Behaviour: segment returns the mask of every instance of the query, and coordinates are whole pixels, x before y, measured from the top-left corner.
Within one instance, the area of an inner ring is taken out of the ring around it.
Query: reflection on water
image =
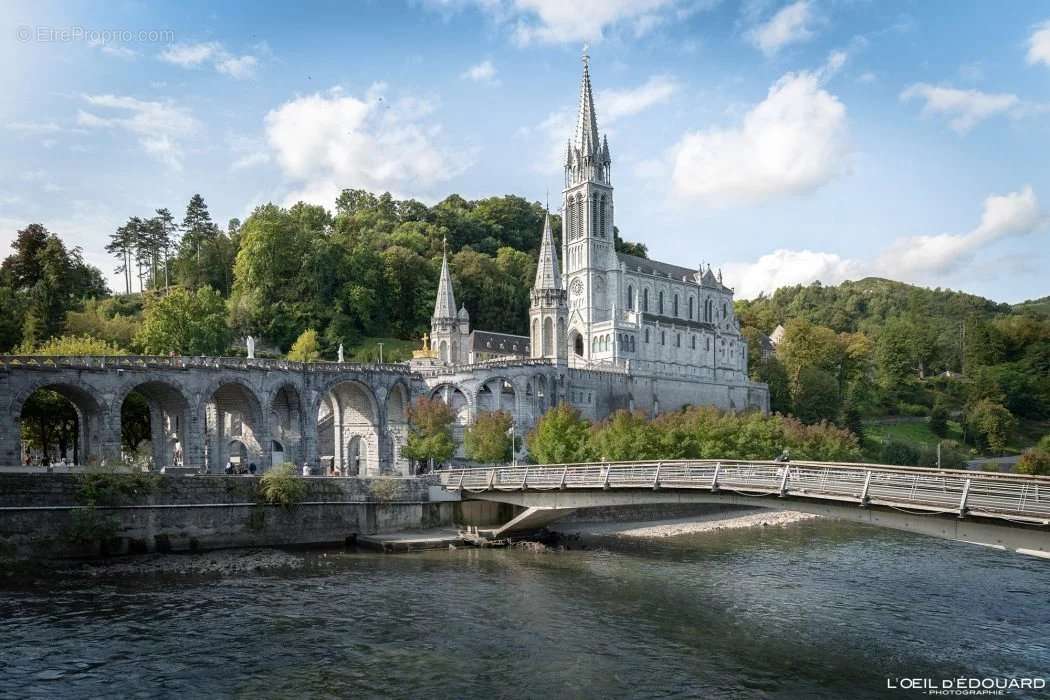
[[[386,556],[337,551],[311,553],[306,570],[218,579],[57,580],[51,590],[7,589],[0,598],[0,697],[238,696],[251,698],[385,696],[414,697],[875,697],[886,696],[886,677],[1050,676],[1050,563],[982,548],[831,522],[810,522],[787,528],[726,532],[644,541],[601,540],[589,550],[541,554],[502,550],[462,550]]]

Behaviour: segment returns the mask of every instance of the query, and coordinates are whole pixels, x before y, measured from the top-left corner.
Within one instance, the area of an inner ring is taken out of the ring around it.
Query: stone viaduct
[[[328,459],[348,475],[410,474],[410,463],[400,455],[408,433],[407,408],[417,396],[441,397],[454,411],[456,440],[461,443],[464,428],[483,410],[511,411],[519,435],[523,435],[543,412],[566,397],[566,373],[578,371],[543,360],[520,360],[416,371],[399,364],[376,365],[228,358],[134,356],[80,357],[0,356],[0,465],[17,465],[22,457],[20,430],[23,406],[37,389],[53,390],[74,405],[78,418],[77,462],[84,464],[120,461],[122,408],[129,395],[137,392],[149,407],[152,452],[155,466],[182,465],[220,473],[229,458],[255,464],[262,470],[284,461],[317,465]]]

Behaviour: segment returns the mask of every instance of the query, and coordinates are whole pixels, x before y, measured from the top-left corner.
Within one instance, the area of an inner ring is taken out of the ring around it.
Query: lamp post
[[[379,364],[383,365],[383,343],[381,342],[377,343],[379,350]]]

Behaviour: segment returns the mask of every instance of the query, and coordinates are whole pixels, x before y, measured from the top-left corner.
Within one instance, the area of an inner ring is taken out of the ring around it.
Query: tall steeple
[[[593,181],[610,186],[610,161],[607,140],[600,139],[589,69],[589,55],[585,46],[583,56],[583,72],[580,85],[579,108],[574,138],[570,139],[565,165],[566,171],[566,187],[586,181]]]
[[[545,218],[534,288],[536,290],[562,289],[560,269],[551,226],[549,212]]]
[[[600,146],[592,89],[589,71],[589,56],[585,46],[583,56],[583,72],[580,89],[579,111],[575,136],[575,146],[583,154],[593,154],[597,152]]]
[[[451,278],[449,270],[447,254],[447,247],[443,241],[443,257],[435,306],[434,310],[433,319],[450,319],[454,321],[457,317],[456,306]]]

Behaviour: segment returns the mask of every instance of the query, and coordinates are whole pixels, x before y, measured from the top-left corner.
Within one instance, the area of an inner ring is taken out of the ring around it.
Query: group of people
[[[247,475],[254,476],[257,472],[257,467],[255,463],[249,463],[246,468],[242,463],[235,464],[232,459],[229,459],[224,470],[225,474],[230,475]]]

